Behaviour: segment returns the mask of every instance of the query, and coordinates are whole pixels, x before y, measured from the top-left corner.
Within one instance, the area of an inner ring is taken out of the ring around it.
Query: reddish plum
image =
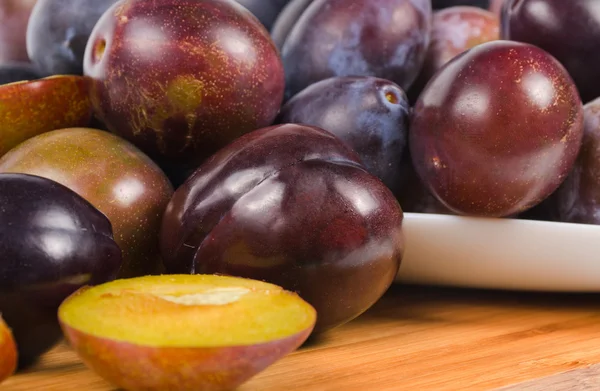
[[[302,125],[286,124],[254,131],[236,140],[210,158],[176,192],[165,213],[161,233],[161,248],[167,271],[173,273],[218,273],[269,281],[297,292],[317,309],[318,317],[316,331],[321,332],[349,321],[362,313],[379,299],[395,279],[404,250],[402,227],[403,213],[393,195],[380,180],[366,171],[353,151],[334,135],[321,129]]]
[[[583,132],[583,107],[575,86],[564,67],[548,53],[532,45],[508,41],[495,41],[476,46],[448,63],[437,73],[420,96],[415,107],[409,135],[409,143],[414,166],[420,178],[441,202],[456,213],[491,216],[510,216],[531,208],[547,198],[564,180],[572,168],[581,144]]]
[[[289,98],[313,83],[333,76],[372,76],[387,79],[394,82],[406,90],[414,81],[422,65],[429,40],[431,21],[431,0],[355,0],[351,2],[344,0],[315,0],[304,12],[287,37],[281,51],[286,75],[286,97]]]

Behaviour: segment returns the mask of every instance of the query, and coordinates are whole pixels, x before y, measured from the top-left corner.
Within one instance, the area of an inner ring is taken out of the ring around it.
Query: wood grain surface
[[[497,292],[420,287],[394,286],[378,304],[356,320],[325,335],[283,359],[241,387],[240,391],[301,390],[305,391],[376,390],[489,390],[503,387],[507,390],[600,390],[600,368],[594,365],[600,362],[600,295],[565,295]],[[87,369],[66,346],[61,345],[45,356],[36,367],[12,377],[0,386],[1,391],[59,390],[112,391],[116,390]]]

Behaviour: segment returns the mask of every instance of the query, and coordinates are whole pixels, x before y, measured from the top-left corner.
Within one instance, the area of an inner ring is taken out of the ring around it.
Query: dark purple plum
[[[116,0],[37,0],[30,17],[26,35],[27,47],[27,52],[31,60],[44,75],[71,74],[83,75],[83,59],[86,45],[92,29],[102,15]]]
[[[62,335],[57,318],[57,308],[66,297],[84,285],[92,285],[105,282],[115,278],[121,265],[121,252],[114,240],[110,222],[105,216],[84,199],[66,187],[49,179],[23,174],[0,174],[0,290],[0,312],[12,331],[18,347],[20,366],[26,366],[58,342]]]
[[[578,87],[583,103],[588,102],[600,96],[600,49],[600,21],[599,2],[595,0],[507,0],[503,8],[501,38],[528,43],[544,49],[561,62],[566,68]]]
[[[315,0],[305,11],[289,33],[281,50],[286,77],[286,95],[288,99],[311,84],[330,77],[339,76],[371,76],[383,78],[394,82],[405,90],[413,83],[422,65],[429,42],[431,23],[431,0],[355,0],[351,2],[344,0]]]
[[[296,292],[315,307],[318,313],[316,332],[321,332],[349,321],[365,311],[379,299],[395,279],[404,252],[404,239],[402,229],[403,212],[392,193],[379,179],[366,171],[357,155],[339,139],[325,130],[304,125],[287,124],[261,129],[242,136],[211,157],[177,190],[164,215],[160,244],[167,273],[216,273],[268,281]]]
[[[575,85],[563,66],[548,53],[532,45],[508,41],[491,41],[477,46],[450,61],[434,76],[418,99],[414,109],[409,136],[410,151],[415,169],[425,185],[444,205],[456,213],[500,217],[518,214],[540,203],[558,188],[572,168],[580,148],[583,132],[583,108]]]
[[[405,93],[399,86],[387,80],[371,77],[334,77],[316,83],[303,90],[285,104],[278,119],[278,123],[293,123],[311,125],[331,132],[357,152],[364,165],[370,173],[378,177],[396,194],[400,184],[400,164],[407,141],[408,124],[410,109]]]
[[[42,76],[36,68],[32,64],[28,63],[9,63],[11,64],[0,65],[0,85],[29,80],[36,80],[41,78]]]
[[[558,190],[545,202],[547,217],[564,222],[591,224],[600,224],[600,98],[590,102],[584,106],[584,116],[585,122],[582,146],[573,170]]]
[[[265,27],[269,30],[272,26],[281,11],[291,0],[235,0],[254,14]]]
[[[432,0],[433,9],[440,9],[452,7],[457,6],[473,6],[487,9],[489,6],[491,0]]]
[[[271,29],[271,37],[278,48],[282,47],[288,35],[303,13],[314,0],[291,0],[282,10],[275,21]]]

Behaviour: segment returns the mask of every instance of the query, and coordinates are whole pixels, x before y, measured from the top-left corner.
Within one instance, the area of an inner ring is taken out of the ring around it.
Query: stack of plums
[[[64,337],[93,370],[123,389],[227,389],[240,384],[313,336],[353,320],[377,302],[395,280],[404,253],[403,212],[455,214],[501,218],[530,218],[581,223],[600,223],[600,72],[600,19],[592,0],[12,0],[0,6],[0,99],[0,319],[0,379],[30,364]]]

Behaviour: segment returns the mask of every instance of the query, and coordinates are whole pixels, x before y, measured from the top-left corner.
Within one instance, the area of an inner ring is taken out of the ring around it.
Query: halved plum
[[[151,276],[116,281],[92,288],[83,288],[64,301],[59,310],[59,317],[65,336],[84,362],[106,380],[126,390],[232,390],[282,357],[298,348],[310,335],[316,320],[316,310],[297,295],[272,284],[243,278],[209,275],[172,275],[168,276]]]

